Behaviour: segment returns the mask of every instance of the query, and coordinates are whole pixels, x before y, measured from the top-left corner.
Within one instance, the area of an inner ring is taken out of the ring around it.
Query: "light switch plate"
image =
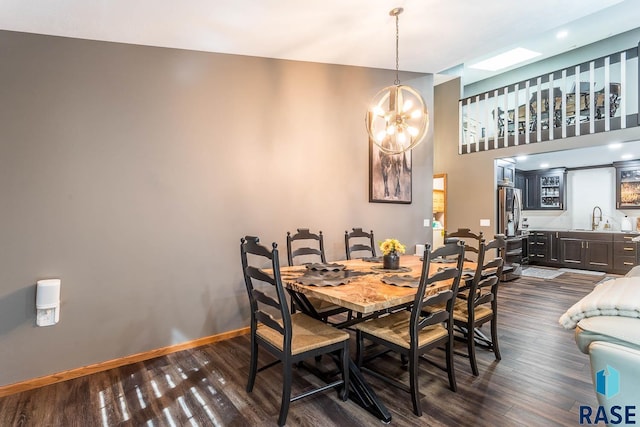
[[[490,219],[480,219],[480,226],[483,227],[489,227],[490,225]]]
[[[427,219],[424,219],[424,227],[430,227],[431,225],[431,220]]]

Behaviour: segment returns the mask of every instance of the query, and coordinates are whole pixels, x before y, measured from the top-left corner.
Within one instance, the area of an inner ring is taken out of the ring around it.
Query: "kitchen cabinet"
[[[591,233],[559,232],[559,246],[560,264],[573,268],[600,271],[609,271],[613,270],[613,235],[610,233]]]
[[[613,272],[620,274],[626,274],[634,266],[638,264],[638,252],[637,243],[632,241],[633,238],[638,234],[617,233],[614,236],[614,259]]]
[[[640,233],[604,232],[550,231],[540,231],[529,230],[529,263],[555,267],[560,267],[609,272],[607,273],[625,274],[632,268],[639,263],[638,243],[631,240]]]
[[[547,233],[543,231],[530,231],[528,237],[528,255],[530,263],[545,263],[547,256]]]
[[[555,168],[557,169],[519,172],[516,177],[517,187],[521,188],[523,196],[523,210],[566,210],[566,169],[562,168]]]
[[[502,159],[496,159],[496,181],[498,186],[514,186],[515,178],[515,163]]]
[[[616,169],[616,205],[617,209],[640,209],[640,161],[633,161],[629,162],[615,162],[613,163]]]
[[[550,231],[546,232],[547,254],[546,260],[548,265],[553,266],[559,265],[561,262],[560,258],[559,241],[559,231]]]

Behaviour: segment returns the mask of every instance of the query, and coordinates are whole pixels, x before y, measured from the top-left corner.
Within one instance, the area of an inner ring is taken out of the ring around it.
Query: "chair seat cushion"
[[[466,300],[458,300],[455,304],[453,313],[454,321],[463,322],[468,322],[468,304]],[[474,319],[476,322],[482,320],[486,318],[491,318],[492,314],[492,310],[488,307],[483,305],[478,305],[480,306],[475,307],[475,312]]]
[[[409,349],[410,345],[409,324],[410,326],[410,312],[406,311],[402,311],[357,324],[353,327],[367,334],[378,337],[402,347]],[[418,343],[418,347],[422,347],[431,343],[448,335],[447,329],[441,324],[427,326],[419,332]]]
[[[350,339],[349,334],[346,332],[333,327],[302,313],[296,313],[291,315],[292,331],[292,341],[291,346],[293,355],[302,353]],[[283,335],[276,331],[259,323],[256,334],[277,348],[283,351]]]

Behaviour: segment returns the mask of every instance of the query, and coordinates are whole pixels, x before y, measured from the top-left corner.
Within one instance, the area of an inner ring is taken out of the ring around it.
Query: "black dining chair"
[[[345,231],[345,244],[346,258],[350,260],[353,252],[367,252],[367,255],[371,257],[376,257],[374,234],[372,230],[368,233],[361,228],[352,228],[352,232]]]
[[[402,310],[355,325],[357,346],[356,364],[364,371],[411,394],[414,414],[422,416],[419,387],[418,366],[422,355],[435,348],[444,345],[446,350],[446,365],[451,391],[457,391],[455,376],[453,354],[453,307],[460,282],[464,256],[464,244],[460,241],[452,241],[429,253],[430,244],[427,244],[423,259],[422,271],[416,295],[410,310]],[[372,364],[375,358],[387,354],[389,350],[400,354],[402,362],[408,360],[409,385],[398,380],[399,372],[391,370],[394,364]],[[455,259],[454,267],[444,268],[429,275],[431,260],[439,257]],[[452,281],[447,289],[425,297],[427,288],[441,281]],[[372,342],[374,348],[383,346],[384,350],[371,353],[372,348],[366,349],[369,354],[365,355],[364,338]]]
[[[481,231],[477,233],[472,232],[469,228],[459,228],[453,232],[445,232],[445,239],[450,238],[455,238],[463,240],[465,245],[465,260],[475,262],[478,256],[480,243],[484,240],[483,232]]]
[[[293,266],[296,258],[305,256],[305,259],[318,258],[321,263],[326,263],[326,258],[324,248],[324,238],[321,230],[318,234],[312,233],[306,228],[299,228],[294,235],[287,231],[287,253],[289,266]]]
[[[315,258],[316,262],[326,263],[326,258],[324,248],[324,238],[321,230],[318,234],[312,233],[306,228],[299,228],[294,235],[287,231],[287,254],[289,266],[295,266],[296,259],[309,260]],[[349,318],[353,315],[349,309],[331,303],[320,299],[289,291],[292,299],[292,312],[300,310],[324,321],[328,323],[329,317],[343,313],[347,313]]]
[[[284,288],[281,280],[277,244],[273,242],[271,250],[260,244],[257,237],[247,236],[241,239],[241,257],[243,273],[250,304],[251,356],[247,392],[252,392],[257,373],[274,365],[280,361],[283,366],[283,385],[281,406],[278,421],[279,426],[285,425],[290,402],[332,388],[337,388],[343,401],[348,400],[349,374],[349,334],[302,313],[291,314],[288,306]],[[291,398],[292,365],[309,358],[317,357],[328,353],[338,353],[339,362],[342,378]],[[258,369],[258,347],[262,347],[278,360]],[[269,274],[263,268],[270,263],[271,269]]]
[[[454,324],[457,330],[461,331],[468,348],[468,354],[473,375],[479,376],[475,351],[477,341],[494,352],[496,360],[501,360],[501,356],[498,343],[497,322],[498,314],[497,310],[498,292],[500,279],[504,264],[503,257],[492,257],[490,252],[495,250],[500,254],[504,253],[506,245],[504,237],[497,235],[493,240],[487,243],[481,241],[477,264],[477,268],[465,299],[457,298],[453,313]],[[491,340],[477,329],[489,321],[491,326]]]

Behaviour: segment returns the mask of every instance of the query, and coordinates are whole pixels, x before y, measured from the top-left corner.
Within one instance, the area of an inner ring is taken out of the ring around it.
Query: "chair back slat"
[[[251,266],[247,266],[246,270],[246,274],[253,279],[271,284],[271,285],[275,285],[275,281],[273,277],[262,270],[262,269]]]
[[[253,289],[252,293],[257,302],[259,302],[272,307],[279,308],[280,306],[279,302],[275,300],[275,299],[261,291],[256,289]]]
[[[294,258],[298,256],[309,255],[316,255],[321,256],[322,252],[318,249],[306,247],[302,248],[299,248],[295,250],[293,250],[292,255],[293,259]]]
[[[419,330],[421,330],[428,326],[438,324],[447,321],[449,318],[449,313],[445,310],[439,310],[441,311],[431,312],[426,316],[421,318],[418,323],[417,328]]]
[[[374,235],[372,230],[367,233],[361,228],[352,228],[352,232],[345,231],[345,250],[347,259],[351,259],[352,255],[352,252],[360,252],[364,251],[369,252],[370,256],[374,257],[376,256]],[[368,239],[367,243],[362,242],[363,239]],[[355,239],[357,239],[355,244],[350,241]]]
[[[294,265],[295,258],[299,256],[307,256],[311,255],[320,257],[321,262],[326,263],[323,235],[321,230],[318,234],[312,233],[306,228],[298,228],[296,233],[292,235],[290,232],[287,232],[287,249],[288,263],[290,266]],[[302,247],[294,247],[294,242],[304,242]]]
[[[279,322],[270,314],[266,312],[260,310],[256,313],[257,321],[268,327],[277,331],[283,335],[285,335],[285,331],[280,322]]]

